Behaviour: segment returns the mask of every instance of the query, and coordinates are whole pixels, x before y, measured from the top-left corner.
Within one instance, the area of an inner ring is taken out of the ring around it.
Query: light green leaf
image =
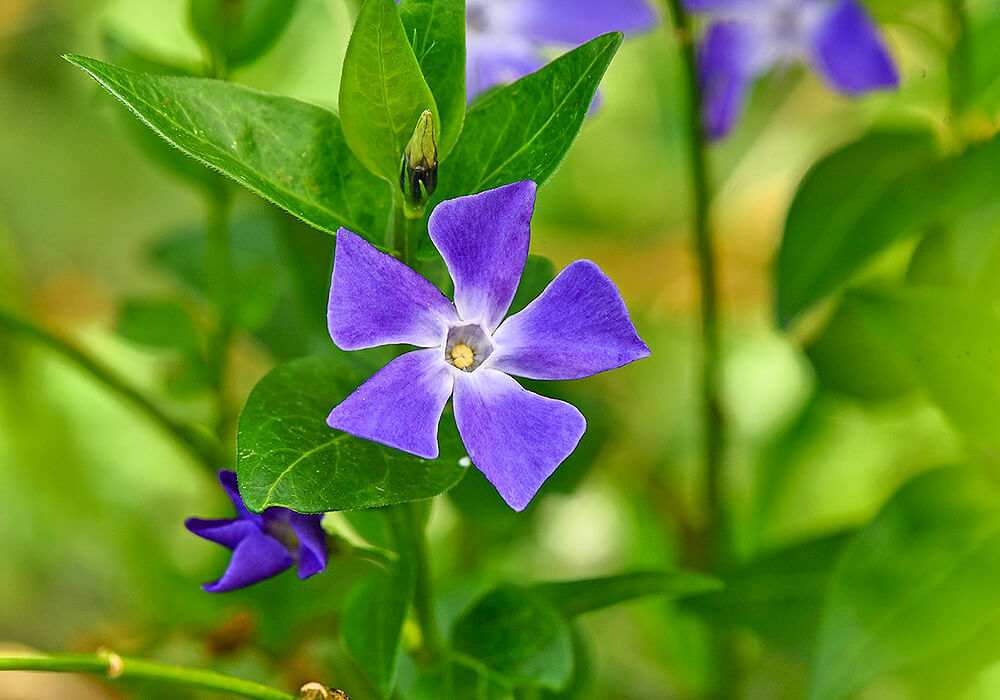
[[[834,700],[848,696],[879,676],[934,657],[966,641],[1000,612],[1000,499],[995,486],[971,468],[952,468],[925,474],[903,487],[847,548],[831,579],[811,680],[810,700]]]
[[[538,584],[531,588],[545,599],[564,616],[573,617],[635,599],[653,595],[680,598],[701,594],[720,589],[722,585],[718,580],[704,575],[685,571],[639,572],[592,579]]]
[[[400,17],[422,72],[435,99],[439,113],[440,122],[439,161],[443,161],[455,145],[461,133],[466,111],[466,47],[465,0],[402,0],[399,6]]]
[[[64,58],[83,69],[137,114],[147,125],[180,150],[223,173],[315,227],[333,233],[343,226],[374,241],[381,241],[388,224],[391,207],[390,188],[369,173],[346,146],[338,117],[327,110],[290,98],[271,95],[234,84],[204,79],[140,74],[89,58],[69,55]]]
[[[440,134],[440,119],[434,98],[424,78],[399,16],[396,0],[366,0],[357,18],[345,57],[341,82],[339,104],[346,142],[368,169],[398,187],[403,152],[423,111],[429,110],[435,115],[435,133]]]
[[[452,634],[452,644],[455,651],[475,659],[516,686],[542,687],[556,690],[563,689],[571,679],[573,668],[573,652],[570,631],[566,622],[544,597],[530,590],[514,586],[501,586],[480,599],[456,621]]]
[[[509,85],[490,92],[474,102],[468,112],[461,138],[448,160],[440,166],[438,200],[470,194],[527,179],[543,184],[557,169],[580,131],[599,83],[622,41],[622,34],[610,33],[599,37],[562,56],[540,70]]]
[[[299,0],[191,0],[190,15],[192,28],[212,55],[222,59],[226,67],[233,68],[253,62],[271,48],[284,31],[296,8]]]
[[[275,369],[253,389],[240,418],[238,437],[238,470],[241,492],[250,510],[258,511],[278,505],[303,513],[363,509],[429,498],[448,490],[464,476],[465,470],[458,462],[466,454],[456,431],[447,426],[440,435],[441,457],[436,460],[426,460],[328,428],[326,421],[329,412],[378,368],[361,360],[362,353],[343,354],[331,349],[329,355],[293,360]],[[447,415],[442,424],[454,421]]]

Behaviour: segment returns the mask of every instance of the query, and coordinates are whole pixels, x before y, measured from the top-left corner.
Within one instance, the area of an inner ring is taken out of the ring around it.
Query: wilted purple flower
[[[467,40],[467,91],[469,100],[493,86],[509,83],[540,68],[547,62],[546,51],[554,47],[576,46],[610,31],[634,32],[652,27],[657,17],[645,0],[468,0],[466,8]]]
[[[447,401],[451,396],[458,429],[471,459],[513,509],[523,510],[543,483],[575,448],[586,429],[586,420],[574,406],[524,390],[510,375],[547,380],[574,379],[613,369],[649,355],[649,349],[638,336],[615,284],[594,263],[582,259],[571,264],[526,308],[503,321],[513,299],[527,258],[536,186],[526,181],[439,204],[429,219],[430,238],[442,256],[456,287],[454,304],[419,274],[345,229],[338,231],[328,316],[330,335],[337,346],[347,351],[401,343],[425,348],[403,354],[378,372],[334,409],[327,420],[331,427],[429,459],[438,457],[438,425]]]
[[[836,91],[849,95],[898,86],[899,77],[891,57],[875,25],[857,0],[684,0],[689,11],[708,13],[715,21],[709,28],[702,42],[699,56],[705,129],[709,138],[720,138],[729,132],[741,112],[747,91],[755,79],[776,65],[797,62],[810,63]]]
[[[238,491],[236,473],[231,471],[219,471],[219,480],[232,501],[237,513],[237,518],[212,520],[189,518],[184,524],[192,533],[233,550],[231,561],[220,580],[202,585],[204,590],[210,592],[224,592],[248,586],[281,573],[298,561],[298,575],[302,580],[326,569],[328,554],[326,537],[320,525],[322,515],[303,515],[281,507],[268,508],[262,514],[254,514],[248,511]]]

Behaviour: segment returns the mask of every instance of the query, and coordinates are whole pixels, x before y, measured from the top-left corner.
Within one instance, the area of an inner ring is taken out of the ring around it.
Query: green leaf
[[[374,370],[356,354],[340,354],[332,349],[328,355],[294,360],[276,368],[253,389],[240,418],[238,437],[238,470],[241,492],[250,510],[258,511],[278,505],[300,512],[309,513],[370,508],[434,497],[455,485],[466,471],[458,462],[466,454],[455,430],[445,428],[440,436],[441,456],[438,460],[426,460],[330,429],[325,422],[329,412],[372,374]]]
[[[514,700],[515,696],[509,683],[503,678],[473,659],[454,656],[445,664],[426,671],[419,676],[413,689],[406,694],[407,700],[441,700],[445,698],[449,700]]]
[[[570,631],[567,623],[544,597],[527,589],[508,585],[497,588],[480,599],[456,621],[452,634],[452,647],[458,652],[477,660],[516,686],[542,687],[557,690],[564,688],[571,679],[573,668],[573,652]]]
[[[509,310],[508,315],[512,315],[520,311],[540,295],[556,275],[555,267],[551,260],[542,256],[534,255],[529,255],[526,262],[516,293]]]
[[[86,71],[141,118],[151,128],[183,152],[220,171],[317,228],[332,233],[343,226],[374,241],[381,240],[388,225],[391,206],[390,189],[366,170],[346,145],[338,117],[327,110],[290,98],[270,95],[238,85],[206,79],[140,74],[81,56],[66,55],[65,59]]]
[[[785,327],[802,312],[847,281],[878,253],[922,222],[932,201],[918,181],[903,187],[904,176],[923,168],[934,155],[932,139],[926,134],[882,133],[870,135],[837,151],[818,162],[805,177],[791,205],[776,263],[777,311],[779,322]]]
[[[345,56],[340,91],[339,106],[346,142],[361,161],[372,172],[396,186],[399,181],[403,152],[423,111],[429,110],[434,114],[436,135],[440,134],[440,119],[433,95],[424,78],[399,16],[396,0],[366,0],[359,13]]]
[[[447,162],[442,164],[439,173],[439,200],[470,194],[527,179],[543,184],[557,169],[580,131],[599,83],[622,41],[621,33],[611,33],[599,37],[562,56],[540,70],[509,85],[490,92],[474,102],[468,112],[462,135]]]
[[[720,591],[684,599],[680,605],[720,626],[739,626],[751,629],[772,644],[806,660],[814,654],[815,641],[829,577],[838,558],[853,533],[839,533],[792,546],[766,555],[720,574],[725,587]]]
[[[904,358],[912,375],[955,425],[977,446],[992,449],[1000,445],[997,427],[1000,423],[1000,320],[991,307],[968,295],[943,288],[919,288],[855,290],[844,296],[843,304],[848,313],[864,318],[873,332],[879,335],[893,357]]]
[[[233,68],[253,62],[271,48],[284,31],[298,4],[298,0],[191,0],[190,17],[192,28],[213,56],[224,61],[224,66]]]
[[[179,304],[171,300],[133,299],[126,301],[120,312],[116,326],[117,333],[130,341],[153,348],[172,349],[186,351],[199,349],[200,334],[187,310]]]
[[[573,617],[643,597],[655,595],[673,598],[681,598],[717,590],[723,586],[718,580],[705,575],[684,571],[640,572],[583,580],[539,584],[532,587],[534,591],[549,601],[552,606],[565,616]]]
[[[460,136],[466,113],[466,39],[465,0],[402,0],[399,6],[400,17],[420,67],[437,104],[440,120],[439,161],[445,160]]]
[[[832,700],[847,696],[879,676],[928,659],[962,643],[997,616],[1000,603],[1000,497],[995,486],[971,468],[951,468],[922,475],[903,487],[847,548],[831,579],[812,675],[810,695],[811,700]]]

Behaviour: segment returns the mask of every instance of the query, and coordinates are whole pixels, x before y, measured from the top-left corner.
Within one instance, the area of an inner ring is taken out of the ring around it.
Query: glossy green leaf
[[[580,131],[599,83],[621,43],[622,34],[612,33],[601,36],[566,54],[539,70],[509,85],[490,92],[475,101],[469,110],[461,137],[449,159],[440,166],[438,200],[470,194],[527,179],[543,184],[557,169]]]
[[[399,7],[400,17],[424,77],[436,101],[440,120],[439,161],[443,161],[451,151],[461,134],[466,112],[466,47],[465,0],[401,0]]]
[[[996,617],[1000,603],[1000,497],[995,486],[972,468],[952,468],[923,475],[903,487],[849,546],[832,575],[814,663],[809,697],[813,700],[833,700],[846,697],[881,675],[936,656],[963,642]]]
[[[649,571],[582,580],[544,583],[533,586],[533,590],[546,599],[564,616],[573,617],[646,596],[664,596],[677,599],[718,590],[723,586],[718,580],[698,573],[683,571]]]
[[[530,590],[514,586],[502,586],[483,596],[456,621],[452,634],[452,646],[458,652],[475,659],[516,686],[542,687],[558,690],[566,686],[571,677],[573,669],[572,641],[568,625],[555,608],[542,596]]]
[[[298,4],[298,0],[191,0],[189,8],[191,26],[212,55],[224,61],[224,67],[233,68],[253,62],[272,47],[287,26]]]
[[[870,135],[826,157],[813,167],[803,181],[791,205],[776,263],[777,315],[781,325],[787,325],[804,310],[846,282],[879,252],[925,220],[931,201],[918,180],[903,186],[905,176],[923,168],[934,156],[932,141],[926,134],[885,133]]]
[[[1000,319],[990,306],[969,295],[941,288],[917,288],[856,290],[844,296],[843,304],[848,312],[864,318],[874,333],[878,333],[894,357],[904,358],[917,382],[974,445],[992,449],[1000,444],[1000,433],[996,430],[1000,422]]]
[[[299,359],[279,366],[263,379],[252,392],[241,415],[238,434],[238,470],[241,492],[248,506],[255,511],[278,505],[307,513],[370,508],[429,498],[445,491],[456,484],[467,471],[458,462],[466,454],[455,429],[443,428],[440,439],[441,457],[436,460],[426,460],[330,429],[325,422],[330,411],[370,376],[376,368],[361,360],[360,353],[344,354],[332,349],[328,355]],[[442,423],[454,421],[447,415]]]
[[[137,114],[147,125],[180,150],[223,173],[315,227],[333,233],[342,226],[380,243],[387,228],[391,206],[390,188],[369,173],[346,146],[338,117],[327,110],[290,98],[271,95],[234,84],[204,79],[140,74],[85,57],[69,55],[65,59],[83,69]]]
[[[339,106],[346,142],[368,169],[394,185],[398,185],[403,152],[423,111],[429,110],[435,115],[435,131],[440,134],[440,119],[434,97],[424,78],[399,16],[396,0],[366,0],[357,18],[345,57],[340,90]]]

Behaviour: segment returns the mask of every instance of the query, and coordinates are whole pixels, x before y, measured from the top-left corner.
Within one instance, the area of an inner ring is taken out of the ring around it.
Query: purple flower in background
[[[220,580],[202,585],[204,590],[210,592],[224,592],[248,586],[281,573],[298,561],[298,575],[302,580],[326,569],[328,554],[326,536],[320,526],[322,515],[302,515],[281,507],[272,507],[259,514],[249,513],[238,491],[236,473],[231,471],[219,471],[219,479],[237,510],[237,518],[213,520],[189,518],[184,524],[192,533],[233,550],[231,562]]]
[[[576,46],[610,31],[634,32],[649,28],[656,22],[656,16],[645,0],[468,0],[466,10],[467,38],[467,93],[470,101],[478,94],[494,86],[509,83],[542,67],[547,61],[546,50],[555,47]]]
[[[898,86],[899,78],[890,54],[875,25],[857,0],[684,0],[689,11],[708,13],[715,21],[709,28],[702,42],[699,56],[703,98],[703,117],[707,135],[711,138],[721,138],[731,130],[741,112],[747,91],[755,79],[776,65],[797,62],[810,63],[836,91],[849,95]]]
[[[546,380],[576,379],[619,367],[651,354],[634,328],[617,287],[594,263],[582,260],[570,264],[526,308],[503,321],[515,294],[527,258],[536,186],[528,181],[441,203],[429,218],[430,238],[442,256],[456,287],[454,304],[422,276],[345,229],[338,231],[328,315],[330,335],[337,346],[347,351],[401,343],[424,348],[405,353],[384,367],[339,405],[328,416],[330,427],[429,459],[438,457],[438,424],[450,396],[458,428],[471,460],[513,509],[523,511],[542,484],[573,451],[586,429],[585,417],[572,405],[527,391],[509,375]]]

